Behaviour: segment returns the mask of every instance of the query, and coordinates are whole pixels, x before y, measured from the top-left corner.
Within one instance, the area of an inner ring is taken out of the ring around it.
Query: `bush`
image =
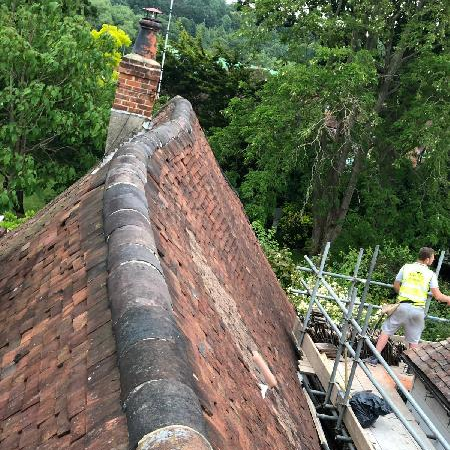
[[[263,250],[277,277],[281,285],[286,292],[290,300],[294,305],[299,316],[304,316],[308,307],[310,297],[303,295],[297,295],[292,292],[291,288],[295,288],[301,290],[305,290],[300,280],[303,279],[312,291],[315,283],[315,278],[311,273],[300,272],[296,270],[296,265],[293,259],[292,253],[287,247],[281,246],[275,238],[276,231],[273,227],[266,230],[260,221],[253,221],[252,226]],[[322,303],[333,321],[338,324],[342,321],[343,315],[338,305],[334,302],[325,300]],[[329,282],[340,299],[345,299],[347,296],[348,287],[339,281],[333,280]],[[328,291],[322,285],[319,289],[319,293],[325,295],[329,295]],[[371,320],[374,324],[379,318],[375,317]],[[314,262],[318,265],[318,260]],[[316,256],[313,260],[317,260]]]
[[[272,228],[266,230],[260,221],[254,221],[252,224],[253,229],[266,256],[274,271],[282,287],[286,290],[292,285],[292,277],[295,271],[295,265],[293,261],[291,251],[287,248],[281,246],[275,238],[276,229]]]
[[[281,246],[275,238],[275,228],[266,230],[260,221],[254,221],[252,225],[256,235],[277,277],[300,316],[304,316],[308,308],[310,297],[303,295],[295,295],[290,288],[305,290],[301,280],[312,290],[317,278],[311,273],[297,271],[291,252],[287,247]],[[416,255],[406,246],[396,245],[391,242],[385,242],[381,247],[372,279],[392,284],[398,271],[405,263],[416,261]],[[340,254],[327,270],[348,275],[352,275],[359,251],[351,248],[348,252]],[[450,337],[450,327],[445,323],[428,320],[422,336],[422,340],[440,341]],[[371,285],[367,299],[368,302],[379,305],[385,302],[390,297],[394,303],[395,293],[392,289]],[[328,282],[338,297],[343,300],[347,299],[350,282],[345,280],[328,278]],[[341,323],[343,315],[336,302],[323,299],[319,299],[329,315],[336,324]],[[444,304],[432,300],[429,313],[434,316],[450,319],[450,309]],[[359,278],[366,278],[374,248],[369,248],[364,253],[359,273]],[[374,310],[370,323],[372,329],[381,323],[380,311]],[[450,293],[450,284],[440,281],[441,292]],[[324,295],[329,295],[327,289],[321,286],[318,292]],[[319,265],[319,257],[313,257],[314,264]],[[362,293],[363,285],[359,284],[358,296]]]
[[[424,331],[422,335],[422,340],[435,341],[441,341],[450,337],[450,328],[449,323],[444,323],[428,320]],[[450,320],[450,307],[433,299],[431,302],[430,307],[429,314],[438,317],[445,318]],[[450,296],[450,283],[440,281],[439,283],[441,291]]]
[[[308,308],[310,297],[305,295],[298,295],[293,293],[291,288],[306,290],[301,280],[312,290],[317,279],[312,273],[296,271],[291,251],[286,247],[282,247],[275,238],[275,228],[266,230],[261,222],[255,221],[252,225],[258,239],[277,277],[300,316],[304,316]],[[405,263],[415,261],[417,256],[406,246],[396,245],[391,242],[386,242],[381,246],[372,279],[386,283],[393,283],[398,271]],[[338,259],[331,264],[328,270],[352,276],[359,252],[355,249],[351,249],[346,253],[341,253]],[[441,341],[450,337],[450,328],[447,323],[442,323],[428,320],[421,339],[428,341]],[[394,303],[396,295],[393,289],[385,288],[371,285],[367,299],[368,302],[378,305],[382,304],[390,297]],[[328,278],[328,282],[338,297],[343,300],[347,299],[350,282],[345,280]],[[323,299],[319,299],[332,320],[338,324],[342,322],[343,315],[336,302]],[[450,309],[445,304],[432,300],[429,313],[434,316],[450,319]],[[359,278],[366,278],[374,250],[370,248],[364,252],[359,272]],[[370,322],[370,327],[374,328],[380,324],[382,318],[379,311],[374,310]],[[450,283],[440,282],[441,292],[450,293]],[[330,295],[326,288],[321,286],[318,292],[324,295]],[[363,285],[359,283],[358,296],[362,293]],[[314,264],[319,265],[319,257],[313,257]],[[364,316],[360,319],[364,321]]]
[[[0,222],[0,227],[10,231],[18,227],[23,223],[27,221],[35,215],[35,211],[31,210],[27,211],[25,217],[17,217],[14,213],[10,212],[6,212],[3,214],[3,218]]]
[[[397,245],[391,242],[387,241],[381,245],[372,279],[378,281],[390,284],[394,282],[395,277],[400,269],[405,263],[415,261],[417,257],[407,246]],[[341,252],[334,262],[331,265],[331,271],[341,273],[347,275],[353,275],[354,268],[358,257],[359,250],[351,248],[346,252]],[[371,285],[367,300],[370,302],[378,305],[390,298],[394,298],[396,294],[393,289]],[[369,247],[364,253],[358,275],[361,278],[366,278],[374,251],[374,247]],[[345,286],[349,286],[350,282],[341,279],[339,283]]]
[[[372,278],[373,280],[380,281],[387,283],[393,283],[396,275],[401,267],[406,263],[414,262],[417,258],[416,252],[412,252],[409,247],[402,245],[396,245],[389,241],[383,243],[380,247],[380,251]],[[422,335],[422,340],[437,341],[443,340],[450,336],[450,328],[448,323],[443,323],[430,320],[427,320],[425,329]],[[356,249],[351,249],[345,253],[341,253],[338,261],[332,264],[331,271],[342,273],[347,275],[351,275],[357,260],[358,252]],[[368,302],[379,305],[383,303],[388,299],[394,303],[397,294],[391,289],[371,285],[367,299]],[[450,311],[447,305],[438,302],[432,298],[429,314],[438,317],[450,319]],[[365,278],[367,274],[374,249],[370,248],[365,251],[359,273],[359,277]],[[440,280],[440,290],[445,293],[450,293],[450,285]],[[339,280],[339,284],[343,286],[347,286],[350,284],[344,280]],[[359,292],[363,292],[361,287]],[[380,317],[378,313],[376,317]]]
[[[295,205],[289,203],[283,207],[282,214],[277,227],[277,236],[284,245],[294,249],[304,249],[308,244],[309,238],[312,233],[312,227],[313,223],[312,218],[308,215],[301,213]]]

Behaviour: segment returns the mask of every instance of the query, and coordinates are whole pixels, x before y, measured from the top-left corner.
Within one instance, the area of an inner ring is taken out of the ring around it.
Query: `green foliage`
[[[95,40],[100,40],[107,36],[112,39],[114,43],[114,47],[112,52],[107,52],[104,54],[105,58],[112,61],[115,67],[118,67],[122,56],[118,49],[131,46],[131,40],[125,31],[121,29],[116,26],[107,24],[103,24],[99,31],[93,30],[91,33]]]
[[[1,195],[1,206],[14,209],[23,213],[23,194],[30,195],[36,187],[46,187],[53,182],[56,192],[68,186],[87,170],[103,152],[103,147],[114,90],[114,81],[112,75],[117,64],[117,43],[109,33],[103,33],[95,39],[91,34],[90,26],[82,16],[66,14],[74,9],[69,2],[45,1],[39,2],[16,1],[14,10],[3,4],[0,8],[0,41],[4,45],[0,62],[0,169],[4,190]]]
[[[107,24],[103,24],[99,31],[93,30],[91,33],[95,39],[101,39],[103,35],[108,34],[114,41],[115,46],[114,50],[123,47],[127,47],[131,45],[131,40],[124,30],[120,29],[116,26]],[[118,57],[116,54],[111,55],[107,55],[107,57],[112,57],[116,66],[120,63],[120,52]]]
[[[10,231],[18,227],[23,223],[27,221],[32,217],[35,215],[35,211],[31,210],[29,210],[28,212],[27,210],[25,217],[19,217],[14,214],[15,213],[9,212],[5,212],[3,215],[3,220],[0,221],[0,227]]]
[[[380,251],[372,278],[373,280],[380,281],[387,283],[393,283],[398,272],[403,265],[417,260],[417,251],[413,252],[406,246],[396,245],[394,242],[384,241],[380,247]],[[334,261],[331,267],[331,271],[341,273],[352,276],[359,252],[356,249],[352,248],[345,253],[341,253]],[[422,338],[424,340],[438,341],[443,340],[450,336],[450,328],[447,323],[441,323],[428,320]],[[394,302],[396,297],[394,290],[376,286],[371,286],[368,294],[367,301],[377,305],[381,305],[387,301]],[[447,305],[432,299],[430,306],[429,314],[438,317],[450,319],[450,311]],[[374,249],[369,247],[364,254],[359,272],[360,277],[365,278],[369,268]],[[450,284],[440,280],[440,290],[445,293],[450,293]],[[345,289],[348,289],[349,283],[342,280],[338,280],[335,282]]]
[[[161,109],[171,98],[170,96],[166,95],[160,95],[156,101],[153,107],[153,115],[156,116]]]
[[[49,186],[43,189],[39,188],[34,189],[33,194],[24,198],[24,207],[25,211],[33,210],[38,211],[46,205],[50,201],[55,197],[55,193]],[[49,185],[54,183],[48,183]]]
[[[449,323],[442,323],[434,321],[428,320],[424,331],[422,335],[422,340],[437,341],[441,341],[446,339],[450,337],[450,328]],[[430,307],[429,314],[438,317],[444,318],[450,320],[450,309],[448,305],[432,300]],[[450,291],[450,283],[440,281],[440,290],[448,295],[449,295]]]
[[[285,247],[281,247],[275,238],[275,229],[266,230],[260,222],[254,221],[252,224],[253,229],[266,256],[281,285],[284,289],[288,289],[292,284],[292,277],[295,270],[295,266],[292,257],[292,253]]]
[[[182,28],[177,41],[171,41],[167,54],[162,87],[162,94],[170,96],[180,95],[188,99],[192,104],[203,127],[207,130],[211,127],[224,125],[226,122],[221,112],[226,106],[231,98],[238,95],[241,83],[250,79],[250,73],[234,59],[235,55],[229,54],[220,50],[212,51],[205,50],[200,36],[192,36]]]
[[[300,316],[305,315],[309,302],[309,297],[292,293],[291,288],[305,290],[304,286],[300,280],[304,281],[311,291],[315,285],[316,276],[296,270],[291,251],[287,247],[281,246],[275,238],[276,229],[272,228],[267,231],[261,222],[253,221],[252,226],[259,241],[280,283],[285,290]],[[414,261],[418,258],[408,247],[395,245],[391,242],[384,242],[379,253],[376,266],[372,276],[373,280],[389,283],[393,282],[398,271],[405,263]],[[350,250],[335,257],[331,265],[327,270],[349,275],[353,274],[359,251],[355,249]],[[449,324],[428,320],[422,338],[423,340],[438,341],[446,339],[450,336]],[[387,301],[393,302],[396,295],[393,289],[385,288],[371,285],[367,301],[379,306]],[[350,282],[339,279],[328,279],[329,283],[340,299],[347,299]],[[336,302],[323,300],[322,303],[329,315],[335,323],[340,323],[344,317]],[[432,300],[429,314],[438,317],[450,319],[450,311],[447,305]],[[368,272],[374,249],[369,247],[364,253],[359,271],[359,277],[364,278]],[[381,318],[380,313],[374,312],[370,322],[372,328],[380,324]],[[441,291],[450,293],[450,283],[440,282]],[[318,292],[324,295],[330,295],[325,287],[321,286]],[[363,289],[362,285],[358,285],[360,296]],[[314,262],[318,264],[318,260]]]
[[[301,212],[296,204],[288,203],[283,207],[282,214],[277,226],[277,235],[283,244],[290,248],[301,249],[305,249],[311,234],[312,226],[312,218],[308,215]]]
[[[233,143],[240,137],[240,148],[233,152],[243,154],[249,175],[243,180],[244,188],[252,192],[256,185],[260,190],[263,182],[272,194],[285,193],[293,176],[298,177],[299,171],[308,171],[321,161],[320,148],[316,151],[311,147],[321,131],[324,124],[324,111],[327,107],[331,110],[345,113],[346,109],[357,108],[360,122],[359,126],[355,126],[355,142],[362,141],[365,135],[364,128],[370,118],[370,110],[373,105],[373,97],[367,93],[368,83],[373,82],[373,66],[361,55],[360,60],[355,61],[353,66],[339,67],[332,63],[333,71],[338,71],[339,76],[333,76],[325,66],[319,61],[306,65],[290,64],[269,79],[257,96],[257,101],[242,97],[231,102],[225,115],[230,118],[229,128],[218,132],[221,136],[220,142],[214,136],[212,141],[218,154],[234,156],[232,151],[226,143],[229,137]],[[254,201],[264,205],[271,201],[269,195],[253,197]],[[307,191],[306,178],[295,187]],[[264,179],[259,176],[255,178],[251,172],[266,172]],[[353,97],[355,90],[359,90],[361,97],[357,103]],[[248,102],[253,102],[253,108],[248,108]],[[271,207],[263,209],[269,215]],[[362,131],[356,136],[356,130]]]
[[[203,23],[195,25],[195,27],[185,25],[183,19],[181,21],[187,30],[193,35],[201,37],[203,47],[208,50],[225,49],[230,52],[231,51],[238,55],[239,62],[249,68],[254,70],[259,69],[270,71],[276,69],[282,58],[286,56],[287,52],[287,46],[281,42],[280,33],[276,32],[256,33],[254,28],[248,29],[245,25],[247,20],[246,15],[241,12],[236,11],[234,7],[230,5],[231,11],[221,19],[221,24],[213,27],[208,27]]]
[[[425,245],[439,248],[447,245],[450,228],[450,222],[444,218],[449,217],[450,205],[450,196],[448,190],[444,187],[448,184],[443,176],[430,178],[430,161],[423,162],[419,167],[413,168],[409,160],[404,159],[395,167],[370,167],[368,172],[364,173],[359,185],[357,201],[352,204],[344,225],[342,233],[336,241],[335,247],[344,251],[350,246],[358,247],[373,246],[383,241],[386,237],[400,244],[406,245],[412,248],[419,248]]]
[[[224,113],[230,124],[212,135],[211,142],[225,171],[238,191],[251,218],[270,223],[274,209],[291,203],[303,206],[297,209],[310,211],[313,219],[311,239],[312,251],[317,254],[327,240],[336,241],[339,248],[373,245],[386,237],[411,247],[426,244],[448,246],[450,208],[448,171],[450,163],[447,143],[450,136],[448,74],[450,67],[448,48],[450,4],[442,0],[431,3],[400,3],[387,0],[375,4],[367,0],[359,0],[353,3],[321,1],[312,3],[301,0],[268,0],[243,7],[248,36],[255,35],[257,40],[273,32],[288,50],[280,53],[276,74],[268,74],[267,84],[255,94],[242,95],[230,102]]]
[[[93,26],[97,29],[101,29],[104,24],[112,24],[117,26],[133,39],[137,36],[139,19],[142,17],[142,14],[136,14],[130,7],[125,4],[116,4],[110,0],[90,0],[93,7],[95,7],[97,14],[95,18],[92,22]],[[122,45],[129,46],[129,42]]]
[[[17,194],[18,190],[29,194],[38,182],[35,166],[35,160],[29,155],[21,155],[15,152],[11,148],[5,147],[0,147],[0,177],[4,188],[0,194],[0,207],[11,209],[18,205],[19,201]],[[8,182],[4,183],[8,174],[18,174],[8,178]],[[0,138],[2,133],[0,129]]]
[[[417,252],[412,252],[409,247],[405,246],[399,245],[391,241],[385,241],[380,243],[380,249],[372,279],[386,283],[393,283],[398,272],[403,265],[417,260]],[[333,272],[341,273],[349,276],[353,275],[354,268],[357,261],[359,250],[350,247],[347,251],[341,253],[335,258],[331,268]],[[371,286],[369,292],[368,301],[378,305],[384,303],[388,299],[395,297],[395,292],[391,289],[375,286]],[[374,250],[373,246],[365,249],[358,275],[362,278],[366,278]],[[349,282],[340,281],[344,286],[348,286]]]
[[[309,306],[310,298],[309,296],[301,295],[295,295],[288,289],[287,294],[291,301],[294,305],[299,316],[304,317]],[[342,323],[343,314],[339,306],[333,301],[321,299],[321,303],[334,323],[338,324]],[[299,281],[301,278],[306,284],[311,292],[315,284],[315,277],[311,275],[307,275],[304,273],[297,273],[293,275],[294,282],[293,287],[294,287],[300,290],[305,290],[304,286]],[[347,288],[334,280],[329,280],[329,283],[338,297],[343,299],[347,298],[348,292]],[[324,295],[329,295],[327,289],[321,286],[318,291],[319,294]],[[377,321],[377,317],[374,317],[371,322],[371,326],[375,325]]]
[[[251,166],[251,162],[246,160],[246,151],[245,134],[248,126],[247,117],[247,113],[253,109],[255,105],[255,101],[251,93],[247,93],[231,100],[228,106],[223,112],[224,118],[228,121],[228,125],[223,128],[217,127],[213,129],[209,139],[211,145],[218,160],[228,179],[236,189],[241,186]],[[250,203],[250,201],[243,203],[247,208]],[[255,219],[255,215],[250,218]]]
[[[203,23],[208,27],[213,27],[221,24],[221,20],[228,12],[229,8],[224,0],[183,0],[181,1],[175,1],[173,7],[173,13],[175,18],[184,18],[190,20],[194,24],[199,24]],[[127,0],[117,1],[112,2],[118,4],[126,4],[134,10],[137,15],[141,13],[142,8],[149,7],[148,0]],[[165,14],[169,14],[170,0],[153,0],[151,6],[159,9]]]

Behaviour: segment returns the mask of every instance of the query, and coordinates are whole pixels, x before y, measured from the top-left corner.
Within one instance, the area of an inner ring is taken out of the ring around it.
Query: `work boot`
[[[372,356],[370,357],[365,359],[364,362],[369,365],[373,366],[377,366],[379,363],[378,359],[374,356]]]

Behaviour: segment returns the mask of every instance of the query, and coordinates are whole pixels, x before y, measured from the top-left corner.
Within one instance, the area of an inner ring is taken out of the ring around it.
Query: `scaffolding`
[[[343,421],[345,412],[349,405],[351,389],[357,366],[359,366],[422,450],[428,450],[429,446],[412,425],[402,414],[383,387],[374,377],[360,356],[364,343],[381,364],[394,382],[401,393],[415,410],[423,422],[431,431],[431,435],[427,436],[439,442],[445,450],[450,450],[450,445],[446,440],[403,385],[392,369],[377,350],[368,334],[370,321],[373,311],[381,307],[367,302],[368,291],[372,285],[390,288],[394,285],[372,280],[372,276],[375,268],[379,251],[379,245],[375,248],[366,278],[358,277],[364,251],[360,249],[352,276],[325,271],[325,266],[331,243],[327,243],[321,257],[318,268],[309,257],[304,256],[309,267],[296,267],[301,272],[308,272],[315,275],[315,286],[311,289],[302,278],[301,283],[305,290],[291,289],[294,294],[308,296],[310,300],[300,331],[298,344],[301,348],[314,306],[320,311],[339,339],[336,356],[329,382],[323,394],[324,399],[321,406],[325,409],[332,411],[332,415],[322,414],[317,416],[323,420],[335,421],[338,439],[348,442],[348,436],[343,431]],[[350,356],[353,360],[349,376],[344,391],[340,390],[336,382],[336,376],[340,360],[343,354]],[[337,278],[347,280],[350,284],[346,298],[339,298],[332,286],[326,281],[325,277]],[[321,300],[334,302],[339,308],[343,315],[342,321],[338,326],[331,318]],[[432,294],[428,293],[425,309],[426,319],[442,322],[450,322],[449,320],[428,315]],[[338,389],[340,400],[336,406],[329,402],[334,389]],[[438,277],[445,255],[444,250],[440,255],[435,273]],[[358,287],[361,283],[364,287],[358,302]],[[329,295],[320,294],[319,290],[322,285]]]

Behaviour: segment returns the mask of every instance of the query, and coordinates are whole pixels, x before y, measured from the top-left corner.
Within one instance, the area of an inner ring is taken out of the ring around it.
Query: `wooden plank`
[[[328,386],[330,378],[331,372],[327,364],[328,359],[325,355],[320,353],[309,335],[305,333],[305,339],[304,337],[302,348],[309,362],[314,369],[314,370],[325,390]],[[336,385],[334,385],[331,396],[331,400],[334,405],[337,399],[338,391]],[[339,382],[339,378],[336,381],[340,386],[343,390],[343,386]]]
[[[300,373],[313,374],[315,374],[314,368],[311,365],[311,364],[305,355],[303,353],[302,358],[302,359],[298,361],[298,369]]]
[[[315,426],[318,435],[319,441],[322,445],[324,443],[328,445],[328,443],[324,432],[320,421],[317,416],[317,412],[315,407],[305,388],[303,388],[303,391],[305,396],[307,400],[308,406],[310,410]]]
[[[301,352],[300,343],[299,345],[301,338],[301,332],[303,328],[303,326],[298,317],[296,315],[292,332],[292,336],[296,347],[299,352]]]
[[[305,361],[299,361],[298,368],[299,372],[303,374],[308,374],[312,375],[316,373],[315,372],[314,368],[310,365],[306,363],[303,362]]]
[[[305,354],[324,388],[327,389],[331,375],[331,371],[326,362],[327,358],[321,355],[315,346],[311,338],[307,333],[303,340],[302,349]],[[350,408],[346,408],[346,412],[344,414],[344,423],[349,433],[353,440],[355,447],[359,450],[375,450],[353,412]],[[335,405],[338,394],[338,390],[335,384],[333,387],[331,398],[331,402]]]

